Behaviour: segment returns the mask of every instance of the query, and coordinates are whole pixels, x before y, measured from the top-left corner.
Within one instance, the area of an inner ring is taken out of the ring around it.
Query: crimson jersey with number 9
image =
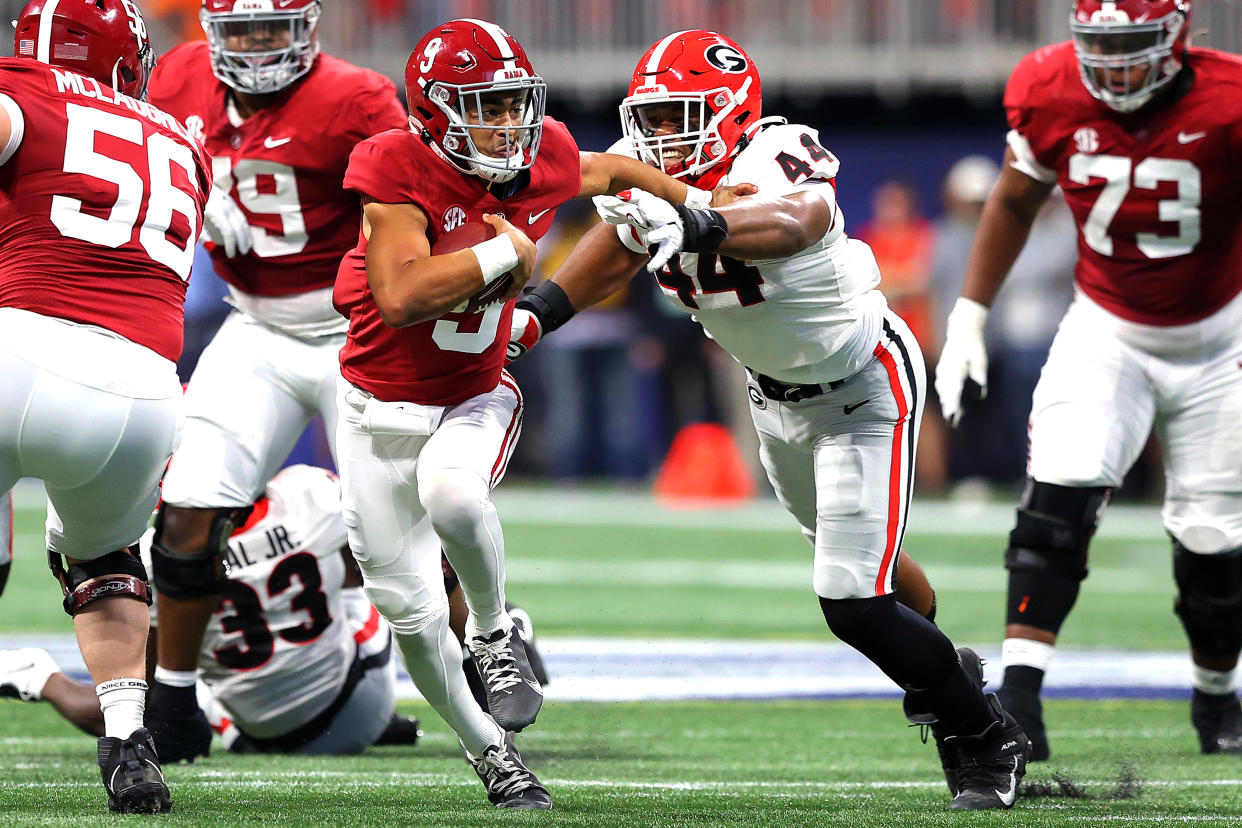
[[[321,53],[310,72],[293,86],[272,95],[268,105],[242,121],[228,100],[228,88],[213,75],[206,43],[189,43],[177,47],[161,58],[150,82],[150,99],[186,122],[191,131],[198,134],[211,155],[214,183],[231,194],[253,229],[253,249],[249,255],[230,258],[215,250],[214,263],[219,276],[236,288],[252,296],[281,297],[331,287],[341,258],[354,242],[360,217],[357,197],[341,187],[350,152],[357,143],[381,131],[406,127],[407,119],[391,82],[379,74]]]
[[[206,155],[171,116],[73,72],[18,58],[0,60],[0,99],[22,140],[14,147],[0,149],[0,304],[111,330],[173,361],[181,352],[185,290],[209,186]]]
[[[1186,64],[1194,85],[1171,105],[1150,113],[1118,114],[1090,95],[1083,84],[1071,42],[1046,47],[1027,56],[1013,72],[1004,97],[1011,130],[1008,144],[1018,158],[1018,168],[1033,178],[1060,185],[1079,227],[1078,285],[1092,300],[1124,319],[1142,324],[1166,326],[1195,322],[1218,310],[1242,290],[1242,100],[1242,58],[1207,49],[1187,49]]]

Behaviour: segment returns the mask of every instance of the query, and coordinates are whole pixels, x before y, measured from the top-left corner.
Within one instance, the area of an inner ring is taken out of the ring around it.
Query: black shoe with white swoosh
[[[515,625],[508,630],[498,630],[489,635],[469,638],[466,643],[483,683],[487,702],[487,709],[500,727],[506,731],[517,732],[534,722],[543,702],[543,690],[532,668],[527,649],[519,630]]]
[[[995,694],[988,694],[986,698],[998,719],[981,733],[973,736],[950,736],[944,741],[954,744],[958,751],[958,792],[948,807],[952,810],[1010,809],[1017,799],[1019,786],[1024,776],[1030,751],[1030,743],[1020,727],[1010,714],[1005,713]]]
[[[108,808],[114,812],[131,813],[165,813],[171,810],[170,792],[162,774],[152,735],[146,728],[140,728],[124,740],[114,737],[103,737],[98,740],[98,762],[103,782],[108,794]]]

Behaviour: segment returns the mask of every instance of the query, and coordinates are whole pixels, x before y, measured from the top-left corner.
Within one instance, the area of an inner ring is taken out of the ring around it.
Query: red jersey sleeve
[[[392,82],[383,76],[375,75],[375,82],[361,90],[354,101],[357,114],[351,121],[355,128],[362,130],[357,135],[357,140],[361,141],[389,130],[403,130],[408,128],[408,117],[397,96],[396,89]]]
[[[540,146],[539,155],[551,162],[547,167],[555,176],[555,180],[543,183],[550,189],[551,200],[555,201],[558,205],[578,196],[581,191],[581,164],[578,145],[566,126],[553,118],[547,117],[544,121],[544,126]]]
[[[418,191],[416,182],[426,179],[416,158],[401,149],[409,140],[420,140],[407,130],[391,130],[359,143],[351,153],[343,185],[363,196],[385,204],[413,203],[429,215],[433,214],[427,200]]]

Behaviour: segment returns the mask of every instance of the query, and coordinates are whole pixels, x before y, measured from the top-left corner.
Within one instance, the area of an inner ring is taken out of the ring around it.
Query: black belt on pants
[[[341,690],[331,703],[310,721],[290,732],[279,736],[263,739],[241,733],[230,749],[231,752],[250,753],[295,753],[327,731],[335,717],[349,701],[357,685],[368,671],[387,664],[391,657],[392,637],[390,633],[384,650],[366,658],[355,657],[350,667]]]
[[[848,382],[849,378],[822,384],[793,384],[785,383],[763,374],[747,369],[751,375],[756,381],[763,394],[770,399],[793,403],[817,396],[841,387]]]

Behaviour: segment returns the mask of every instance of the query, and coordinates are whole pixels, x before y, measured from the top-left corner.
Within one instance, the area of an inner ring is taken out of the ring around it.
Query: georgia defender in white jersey
[[[917,568],[897,566],[912,485],[912,466],[927,376],[918,345],[903,321],[891,312],[878,289],[881,276],[868,246],[848,238],[834,192],[838,160],[821,146],[815,129],[761,116],[760,78],[751,61],[736,43],[710,31],[688,31],[664,37],[640,61],[621,109],[629,153],[701,188],[750,183],[755,191],[717,210],[685,208],[635,190],[626,199],[596,200],[607,223],[588,232],[558,271],[517,305],[510,351],[515,357],[581,309],[615,293],[645,261],[667,296],[693,313],[706,332],[749,370],[748,389],[764,467],[778,495],[814,546],[814,587],[829,627],[907,691],[907,712],[934,726],[955,809],[1009,808],[1013,805],[1029,747],[1025,736],[992,694],[982,694],[978,656],[955,647],[929,619],[897,601],[897,573],[903,569],[929,591]],[[958,776],[959,759],[980,771]]]

